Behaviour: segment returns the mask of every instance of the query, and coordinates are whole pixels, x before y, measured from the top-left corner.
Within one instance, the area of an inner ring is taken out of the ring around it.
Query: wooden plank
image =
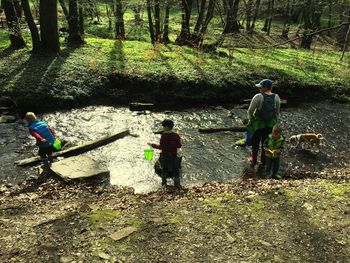
[[[130,131],[129,130],[125,130],[125,131],[120,132],[109,135],[104,136],[101,138],[91,141],[86,142],[80,145],[76,146],[57,152],[53,153],[53,156],[56,157],[61,156],[66,157],[78,155],[85,152],[89,151],[107,144],[130,135]],[[33,165],[41,161],[40,155],[35,157],[32,157],[24,160],[20,160],[15,162],[16,165],[19,166]]]
[[[225,131],[238,132],[245,132],[247,130],[246,126],[240,126],[236,127],[226,127],[208,128],[200,128],[198,129],[200,133],[212,133]]]

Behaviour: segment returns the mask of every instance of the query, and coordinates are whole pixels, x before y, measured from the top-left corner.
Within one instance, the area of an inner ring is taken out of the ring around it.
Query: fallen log
[[[252,99],[245,99],[241,101],[242,104],[246,104],[251,102]],[[283,104],[287,104],[288,102],[288,101],[284,99],[280,99],[281,106]]]
[[[244,99],[246,100],[242,100],[240,105],[239,105],[235,108],[240,109],[248,109],[250,105],[251,99]],[[279,101],[281,102],[281,107],[286,107],[287,103],[287,100],[283,100]]]
[[[245,132],[247,130],[246,126],[240,126],[236,127],[227,127],[209,128],[200,128],[198,129],[200,133],[213,133],[225,131],[238,132]]]
[[[129,107],[130,111],[138,111],[153,110],[155,106],[154,104],[150,103],[143,103],[137,102],[133,102],[129,104]]]
[[[129,130],[125,130],[125,131],[120,132],[109,135],[104,136],[101,138],[91,141],[86,142],[80,145],[76,146],[60,151],[53,153],[53,156],[56,157],[61,156],[66,157],[78,155],[83,153],[89,151],[107,144],[130,135],[130,131]],[[35,157],[32,157],[27,159],[21,160],[15,162],[16,165],[19,166],[33,165],[41,161],[40,155]]]

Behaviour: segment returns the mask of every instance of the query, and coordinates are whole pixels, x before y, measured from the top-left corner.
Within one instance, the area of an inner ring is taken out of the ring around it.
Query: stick
[[[248,129],[244,126],[240,126],[242,127],[227,127],[209,128],[200,128],[198,129],[200,133],[213,133],[225,131],[240,132],[244,132]]]
[[[91,141],[86,142],[80,145],[69,148],[68,149],[53,153],[54,158],[55,157],[59,156],[63,156],[65,157],[78,155],[80,154],[94,149],[112,142],[119,139],[123,138],[126,136],[130,135],[130,131],[129,130],[125,130],[125,131],[120,132],[109,135],[107,135],[101,138]],[[15,162],[16,165],[19,166],[33,165],[41,161],[40,155],[35,157],[32,157],[27,159],[21,160]]]

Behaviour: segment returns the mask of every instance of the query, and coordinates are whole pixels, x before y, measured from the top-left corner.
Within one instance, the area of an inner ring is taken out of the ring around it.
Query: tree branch
[[[313,36],[327,31],[331,31],[342,27],[343,26],[350,25],[350,22],[346,22],[348,23],[343,23],[333,27],[322,29],[318,31],[313,32],[308,34],[305,35],[307,36]],[[300,36],[284,42],[269,46],[264,47],[264,48],[268,48],[280,46],[294,41],[300,39],[304,37],[305,36]]]

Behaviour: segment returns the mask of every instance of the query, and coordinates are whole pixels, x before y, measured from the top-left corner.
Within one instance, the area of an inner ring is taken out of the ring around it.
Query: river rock
[[[8,123],[15,122],[17,118],[15,117],[17,116],[7,115],[3,115],[1,116],[0,117],[0,123]]]
[[[85,155],[78,156],[67,158],[61,161],[54,162],[51,167],[51,172],[55,174],[65,180],[83,179],[86,178],[108,176],[109,178],[109,170],[91,158]]]

